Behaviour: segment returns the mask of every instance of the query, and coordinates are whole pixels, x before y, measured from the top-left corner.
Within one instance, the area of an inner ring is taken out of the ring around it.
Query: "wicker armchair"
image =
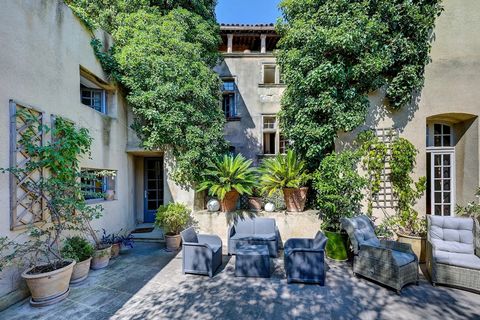
[[[462,287],[471,290],[480,291],[480,227],[477,220],[471,218],[428,216],[427,262],[427,268],[433,285],[442,284],[458,287]]]
[[[384,240],[379,240],[374,233],[374,226],[371,220],[367,216],[363,215],[352,218],[346,218],[342,219],[342,227],[348,234],[354,251],[353,271],[354,275],[361,275],[365,277],[381,283],[396,290],[398,294],[406,284],[413,283],[418,284],[418,259],[412,250],[410,245],[394,241]]]

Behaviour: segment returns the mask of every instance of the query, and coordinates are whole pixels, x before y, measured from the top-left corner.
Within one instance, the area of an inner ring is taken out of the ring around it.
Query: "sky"
[[[274,23],[277,19],[281,15],[277,7],[280,1],[281,0],[219,0],[216,9],[217,21],[220,23],[248,23],[252,24],[257,23]]]

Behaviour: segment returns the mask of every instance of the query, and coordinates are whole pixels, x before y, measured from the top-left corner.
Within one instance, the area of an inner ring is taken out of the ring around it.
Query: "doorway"
[[[155,221],[156,212],[159,207],[164,204],[164,198],[163,157],[157,157],[155,158],[145,158],[144,161],[144,223],[151,223]]]

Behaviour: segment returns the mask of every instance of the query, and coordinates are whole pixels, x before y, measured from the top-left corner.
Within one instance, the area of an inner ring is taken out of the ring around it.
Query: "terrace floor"
[[[325,286],[294,284],[287,284],[283,269],[283,262],[281,258],[275,260],[275,271],[271,278],[234,278],[234,257],[224,256],[224,263],[212,279],[205,276],[183,275],[181,271],[181,253],[169,253],[159,243],[137,243],[135,248],[113,261],[108,268],[91,272],[89,277],[84,283],[72,288],[68,298],[58,304],[43,308],[31,308],[27,299],[0,313],[0,320],[17,319],[70,319],[240,319],[419,319],[480,319],[480,295],[447,287],[434,287],[422,276],[419,286],[411,285],[404,288],[401,297],[394,292],[365,279],[353,277],[350,263],[330,263]]]

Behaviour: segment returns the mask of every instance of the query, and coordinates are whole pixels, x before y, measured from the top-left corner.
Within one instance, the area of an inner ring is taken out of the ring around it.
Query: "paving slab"
[[[235,257],[224,256],[222,265],[212,279],[206,276],[184,275],[181,271],[181,252],[168,252],[161,243],[137,243],[135,248],[113,260],[107,268],[91,272],[89,277],[84,283],[72,287],[69,297],[60,303],[44,308],[32,308],[27,299],[0,313],[1,320],[87,319],[113,319],[117,320],[154,319],[354,319],[403,319],[407,320],[446,319],[480,319],[480,294],[442,286],[433,287],[423,276],[418,286],[410,285],[404,288],[401,295],[374,282],[353,276],[350,263],[329,262],[325,286],[286,283],[282,257],[273,260],[275,270],[270,278],[235,278],[234,273]]]

